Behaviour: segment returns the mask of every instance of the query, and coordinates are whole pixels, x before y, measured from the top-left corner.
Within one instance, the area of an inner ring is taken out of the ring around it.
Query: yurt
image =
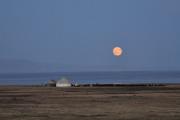
[[[65,78],[63,78],[59,80],[56,82],[56,87],[71,87],[71,84],[69,80]]]

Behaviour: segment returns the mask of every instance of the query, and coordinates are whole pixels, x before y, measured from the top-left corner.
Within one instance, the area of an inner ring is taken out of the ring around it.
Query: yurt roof
[[[65,78],[62,78],[56,82],[59,84],[71,84],[69,80]]]

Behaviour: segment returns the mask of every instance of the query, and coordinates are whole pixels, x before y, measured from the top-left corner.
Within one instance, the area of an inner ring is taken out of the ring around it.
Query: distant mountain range
[[[91,66],[75,65],[59,64],[43,63],[33,62],[28,60],[20,59],[0,59],[0,73],[28,73],[45,72],[62,72],[71,71],[69,72],[76,71],[95,71],[112,70],[119,70],[119,66],[113,65],[95,65]],[[120,66],[123,68],[125,67]]]
[[[19,59],[1,59],[0,57],[0,73],[39,73],[56,72],[76,72],[99,71],[130,71],[136,71],[138,70],[141,71],[145,69],[130,69],[123,64],[115,65],[78,65],[64,64],[50,63],[46,63],[34,62],[29,60]],[[146,71],[154,71],[150,69],[149,70],[145,70]],[[158,71],[162,71],[160,70],[155,70]]]
[[[11,59],[0,59],[0,73],[17,73],[21,72],[19,73],[26,72],[41,72],[46,71],[46,68],[48,68],[44,65],[43,65],[33,62],[27,60]]]

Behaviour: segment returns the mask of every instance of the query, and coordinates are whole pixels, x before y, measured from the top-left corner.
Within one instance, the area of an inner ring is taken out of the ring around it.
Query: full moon
[[[123,51],[122,48],[118,47],[114,47],[113,50],[113,55],[117,57],[120,57],[121,56]]]

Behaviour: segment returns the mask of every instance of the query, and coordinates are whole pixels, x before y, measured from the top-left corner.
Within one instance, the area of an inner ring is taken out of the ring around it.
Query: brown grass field
[[[0,120],[180,120],[180,86],[179,85],[175,86],[156,86],[152,87],[140,86],[139,87],[135,86],[127,87],[128,86],[120,87],[79,87],[65,88],[43,87],[35,87],[1,86],[0,89]]]

